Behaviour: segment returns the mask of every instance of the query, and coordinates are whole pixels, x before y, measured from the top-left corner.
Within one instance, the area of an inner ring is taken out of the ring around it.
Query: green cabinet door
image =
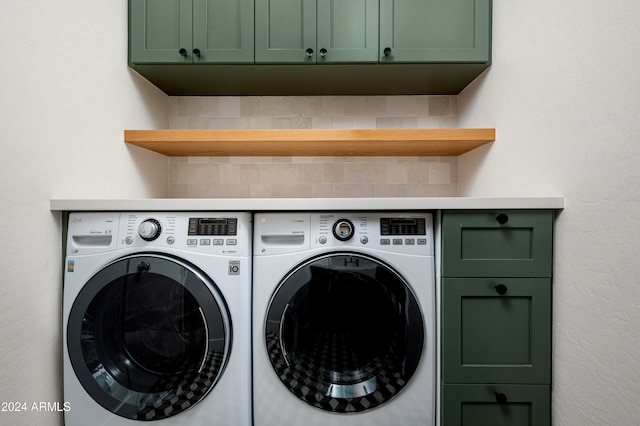
[[[254,63],[254,9],[252,0],[193,0],[193,49],[197,54],[193,54],[193,62],[200,63]]]
[[[129,62],[133,64],[138,63],[191,63],[192,39],[192,0],[129,0]]]
[[[470,211],[446,211],[443,217],[442,262],[443,268],[442,275],[446,277],[552,277],[552,234],[553,212],[544,210],[536,211],[520,211],[516,210],[494,211],[487,210],[478,212]]]
[[[414,63],[433,62],[456,63],[488,63],[491,59],[491,0],[380,0],[380,63]]]
[[[378,62],[378,19],[379,13],[378,0],[318,0],[317,15],[317,44],[318,54],[316,58],[317,63],[344,63],[369,62],[374,63]]]
[[[255,0],[255,63],[315,63],[316,51],[316,0]]]
[[[222,63],[253,63],[254,38],[253,34],[253,0],[228,0],[223,2],[214,0],[130,0],[129,31],[129,64]]]
[[[256,22],[255,63],[292,64],[307,64],[377,62],[378,48],[378,0],[255,0]]]
[[[547,278],[447,278],[442,280],[442,375],[444,383],[508,383],[549,384],[551,377],[551,280]]]
[[[443,391],[442,416],[441,425],[447,426],[550,426],[551,422],[550,403],[550,385],[492,385],[443,385]]]

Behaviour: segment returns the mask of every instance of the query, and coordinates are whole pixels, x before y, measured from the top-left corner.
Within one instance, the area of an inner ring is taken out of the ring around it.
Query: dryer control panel
[[[254,254],[259,255],[283,253],[290,253],[317,248],[353,248],[372,249],[389,252],[430,256],[434,255],[433,219],[431,213],[397,212],[354,212],[314,213],[272,213],[256,214],[255,222]]]
[[[311,246],[316,247],[359,247],[399,253],[422,255],[433,255],[433,226],[432,215],[428,213],[394,212],[385,213],[375,212],[365,212],[361,213],[311,213]]]

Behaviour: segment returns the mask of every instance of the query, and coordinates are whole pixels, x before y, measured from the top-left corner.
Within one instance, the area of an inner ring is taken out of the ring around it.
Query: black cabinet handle
[[[508,290],[507,286],[503,284],[499,284],[495,286],[495,288],[496,292],[501,296],[506,294]]]
[[[506,224],[509,220],[509,216],[508,215],[504,213],[501,213],[496,216],[496,218],[497,222],[502,225]]]
[[[496,400],[497,403],[503,405],[501,404],[506,404],[508,400],[507,401],[507,396],[503,393],[499,392],[495,392],[495,396]]]
[[[392,51],[390,47],[386,47],[383,51],[384,55],[388,57],[389,56],[391,55]]]
[[[184,57],[188,56],[187,55],[187,50],[185,48],[181,48],[180,50],[179,48],[179,54]]]
[[[195,50],[194,48],[192,52],[195,56],[200,57],[201,55],[201,51],[197,48]]]
[[[313,49],[309,48],[305,50],[305,52],[308,57],[312,57],[314,52]]]
[[[323,49],[320,49],[320,55],[321,57],[325,57],[327,54],[327,50],[325,48],[321,48]]]

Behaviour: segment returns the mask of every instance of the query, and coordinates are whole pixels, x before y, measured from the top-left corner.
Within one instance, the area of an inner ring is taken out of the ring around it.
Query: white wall
[[[107,197],[165,197],[168,185],[167,158],[127,147],[121,134],[125,128],[168,127],[168,97],[149,85],[127,68],[127,1],[36,0],[22,1],[6,0],[0,6],[0,187],[0,388],[0,401],[27,402],[29,411],[33,402],[62,402],[61,369],[61,242],[60,216],[49,211],[49,198]],[[63,423],[60,413],[0,413],[0,425],[53,425]]]
[[[493,145],[463,156],[459,161],[460,195],[565,195],[566,207],[557,220],[554,281],[554,425],[636,425],[640,414],[640,255],[639,251],[640,173],[640,104],[639,85],[640,3],[635,0],[494,0],[494,65],[475,85],[459,97],[460,126],[497,127],[498,138]],[[126,68],[126,1],[36,0],[4,0],[0,6],[0,268],[0,401],[45,402],[62,401],[60,373],[60,305],[61,281],[60,218],[48,210],[50,197],[159,197],[167,194],[167,159],[126,146],[122,141],[123,128],[167,128],[167,97],[151,87]],[[59,413],[0,413],[0,425],[61,424]]]
[[[640,3],[635,0],[563,0],[512,1],[494,0],[493,65],[485,75],[459,97],[460,127],[495,126],[497,131],[496,143],[461,157],[459,161],[460,195],[564,195],[566,206],[556,222],[553,321],[553,425],[638,425],[640,420],[640,27]]]

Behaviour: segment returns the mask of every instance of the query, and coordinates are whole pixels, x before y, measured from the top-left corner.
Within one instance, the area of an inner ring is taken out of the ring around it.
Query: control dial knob
[[[346,241],[352,238],[354,234],[355,229],[353,223],[347,219],[340,219],[334,224],[333,229],[333,233],[336,238],[341,241]]]
[[[161,227],[160,222],[155,219],[146,219],[140,224],[138,228],[138,232],[141,238],[147,241],[152,241],[156,239],[160,236],[161,232]]]

